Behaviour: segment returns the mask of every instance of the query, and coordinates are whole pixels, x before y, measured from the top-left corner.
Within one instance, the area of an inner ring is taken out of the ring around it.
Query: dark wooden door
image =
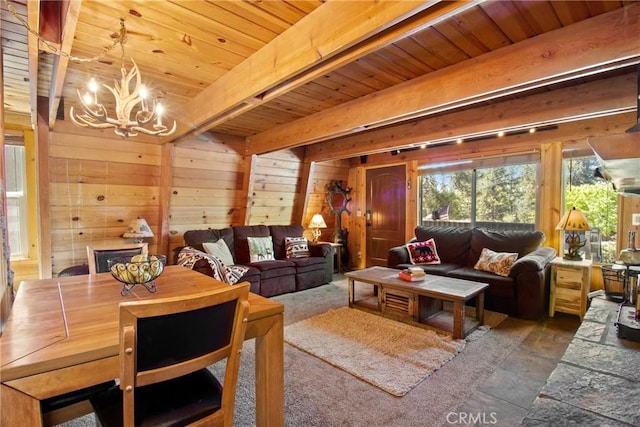
[[[388,251],[392,247],[404,244],[405,237],[406,205],[406,174],[404,165],[385,168],[367,170],[366,177],[366,187],[367,191],[366,198],[366,266],[386,266]]]

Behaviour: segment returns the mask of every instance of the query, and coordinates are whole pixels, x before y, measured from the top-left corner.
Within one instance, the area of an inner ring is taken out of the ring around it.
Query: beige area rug
[[[403,396],[464,349],[467,341],[479,339],[491,326],[495,326],[505,319],[506,315],[489,312],[485,315],[487,326],[480,327],[464,340],[455,340],[449,335],[421,328],[349,307],[340,307],[285,327],[284,335],[286,342],[395,396]]]

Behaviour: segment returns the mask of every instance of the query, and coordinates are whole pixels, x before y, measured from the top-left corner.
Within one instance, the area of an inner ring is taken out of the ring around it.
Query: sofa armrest
[[[410,263],[409,255],[405,245],[399,246],[389,249],[387,261],[387,266],[391,268],[395,268],[397,266],[401,264],[406,264]]]
[[[309,242],[308,245],[310,256],[315,257],[321,257],[328,258],[333,256],[333,250],[332,246],[328,243],[323,243]]]
[[[544,270],[549,263],[556,257],[556,251],[554,248],[546,247],[541,247],[516,260],[511,268],[509,276],[514,278],[523,273],[532,272],[536,272]]]

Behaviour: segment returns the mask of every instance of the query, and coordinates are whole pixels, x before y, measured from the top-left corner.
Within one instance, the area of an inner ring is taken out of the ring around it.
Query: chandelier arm
[[[169,130],[158,134],[158,136],[168,136],[172,134],[176,131],[177,127],[176,121],[174,119],[172,128]]]
[[[70,110],[70,115],[72,122],[78,126],[83,127],[88,127],[100,129],[104,129],[113,128],[117,127],[117,125],[103,122],[97,123],[84,117],[81,115],[79,115],[73,111],[73,106]]]
[[[146,112],[141,110],[136,113],[136,120],[140,125],[144,125],[151,122],[157,118],[157,116],[155,112],[150,111],[146,111]],[[146,117],[142,117],[145,116],[146,114]]]

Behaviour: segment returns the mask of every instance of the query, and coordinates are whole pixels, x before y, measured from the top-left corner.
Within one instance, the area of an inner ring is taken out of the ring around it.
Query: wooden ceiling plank
[[[604,70],[637,63],[640,59],[636,35],[640,33],[640,2],[552,32],[541,35],[464,62],[446,68],[328,110],[264,132],[249,138],[249,152],[258,153],[308,144],[349,134],[355,131],[385,125],[495,98],[511,93],[515,93]]]
[[[562,27],[562,23],[555,12],[552,4],[556,1],[526,1],[522,2],[514,2],[515,6],[529,23],[536,32],[541,33],[555,30]]]
[[[564,26],[570,25],[578,21],[588,19],[591,15],[585,1],[579,0],[581,1],[552,1],[551,4],[557,15]]]
[[[538,94],[471,109],[464,110],[370,131],[362,134],[344,137],[307,147],[307,160],[316,160],[346,158],[383,151],[389,151],[394,148],[443,139],[452,140],[462,137],[487,133],[510,128],[525,128],[531,126],[576,120],[601,114],[610,114],[634,110],[635,102],[634,88],[635,74],[627,74],[576,86]]]
[[[327,2],[302,19],[299,24],[287,30],[258,52],[198,95],[185,115],[190,118],[188,124],[179,124],[178,137],[200,127],[209,128],[211,121],[215,121],[228,110],[298,75],[313,66],[329,61],[335,56],[360,42],[371,38],[392,25],[429,8],[433,3],[399,2],[395,3],[369,1],[365,2]],[[424,20],[437,19],[460,8],[469,8],[472,2],[455,2],[445,6]],[[371,49],[389,42],[389,38],[379,37],[368,44],[366,49]],[[298,86],[309,80],[294,81],[293,85]],[[331,31],[326,31],[327,22],[332,22]]]
[[[486,2],[480,5],[483,11],[497,24],[510,40],[513,43],[528,39],[541,33],[541,31],[536,31],[529,22],[520,12],[519,8],[512,2],[496,1],[491,2]]]
[[[413,36],[427,51],[431,55],[436,57],[439,61],[445,65],[438,68],[439,69],[465,60],[471,58],[467,54],[440,33],[433,28],[428,29]]]
[[[175,4],[191,11],[218,23],[218,25],[230,27],[232,29],[241,30],[245,32],[250,32],[251,36],[266,44],[283,31],[277,32],[256,24],[219,6],[219,4],[201,1],[191,1],[187,2],[181,1]]]
[[[242,1],[223,1],[216,4],[217,6],[243,18],[248,20],[254,24],[266,28],[275,33],[279,34],[288,29],[291,25],[278,17],[271,14],[261,9],[255,7],[250,3]]]
[[[54,127],[61,98],[67,70],[69,62],[69,57],[61,55],[55,55],[54,60],[54,64],[51,78],[49,94],[49,116],[48,121],[50,129]],[[62,21],[64,25],[61,36],[62,41],[60,49],[62,52],[71,53],[76,28],[80,12],[82,1],[72,1],[67,3],[68,7],[64,12],[64,17]]]

